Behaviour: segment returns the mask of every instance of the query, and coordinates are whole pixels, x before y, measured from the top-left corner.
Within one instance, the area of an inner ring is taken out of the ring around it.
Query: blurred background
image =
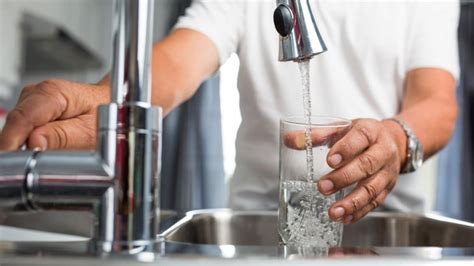
[[[110,68],[112,50],[112,17],[114,0],[0,0],[0,122],[16,103],[16,99],[25,85],[48,79],[64,79],[81,82],[94,83],[101,79]],[[164,123],[163,143],[162,208],[182,211],[204,208],[217,208],[226,206],[226,183],[232,176],[235,166],[235,137],[240,121],[239,100],[236,82],[239,62],[235,54],[222,68],[219,74],[203,84],[197,95],[167,117]],[[431,203],[428,211],[436,211],[451,217],[474,221],[473,193],[474,189],[472,128],[474,115],[474,19],[474,1],[463,1],[459,29],[460,60],[462,71],[457,93],[461,112],[454,137],[446,149],[436,158],[428,162],[432,166],[426,173],[426,190]],[[155,40],[159,40],[169,31],[179,15],[190,4],[191,0],[157,0],[155,6]]]

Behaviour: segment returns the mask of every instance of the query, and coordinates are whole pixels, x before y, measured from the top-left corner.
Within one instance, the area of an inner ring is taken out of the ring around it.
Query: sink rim
[[[274,247],[277,245],[232,245],[192,243],[183,241],[172,240],[168,239],[183,226],[189,222],[190,222],[197,216],[209,214],[213,217],[228,217],[237,215],[240,216],[250,216],[254,215],[263,216],[273,216],[278,215],[276,210],[234,210],[226,208],[222,208],[220,209],[210,209],[194,210],[186,212],[183,217],[171,226],[159,234],[158,238],[168,243],[186,245],[209,246],[223,246],[268,247]],[[469,222],[447,217],[434,213],[429,213],[421,214],[405,212],[372,212],[367,215],[368,218],[404,218],[412,220],[419,219],[428,219],[434,221],[445,222],[474,229],[474,223]],[[462,248],[460,247],[446,247],[416,246],[415,248],[440,248],[444,249],[455,248]],[[374,247],[387,248],[384,246],[372,246]],[[414,247],[396,247],[399,248],[412,248]]]
[[[383,218],[392,217],[399,218],[397,217],[410,218],[427,218],[439,221],[453,223],[470,227],[474,227],[474,223],[444,216],[440,214],[434,212],[422,213],[422,214],[411,212],[381,212],[375,211],[367,214],[366,218],[367,217]],[[200,209],[188,211],[184,213],[183,221],[189,216],[193,217],[192,216],[205,214],[220,215],[228,215],[232,214],[247,215],[273,216],[279,212],[276,210],[235,210],[228,208],[217,208],[213,209]]]
[[[170,241],[166,240],[166,236],[167,236],[178,229],[183,225],[192,220],[194,216],[206,214],[211,214],[214,216],[229,216],[235,214],[255,215],[266,216],[274,216],[276,211],[264,210],[261,211],[257,210],[234,210],[227,208],[219,208],[217,209],[201,209],[185,212],[182,218],[168,228],[162,231],[158,236],[159,239],[163,239],[168,242],[178,243],[182,243],[184,242]]]

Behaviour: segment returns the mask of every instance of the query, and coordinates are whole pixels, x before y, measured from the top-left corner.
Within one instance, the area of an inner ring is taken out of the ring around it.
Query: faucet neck
[[[124,242],[126,246],[133,246],[133,242],[154,241],[158,232],[159,216],[158,190],[161,155],[161,108],[151,106],[151,70],[150,66],[151,58],[153,10],[154,0],[117,0],[115,12],[113,65],[112,76],[112,104],[99,107],[98,150],[113,172],[114,179],[113,198],[114,204],[113,235],[111,239],[100,239],[117,243],[119,248]]]
[[[151,74],[150,69],[151,57],[153,14],[154,0],[117,0],[114,21],[114,51],[112,75],[112,101],[120,105],[125,105],[137,103],[145,103],[150,104],[151,90]]]

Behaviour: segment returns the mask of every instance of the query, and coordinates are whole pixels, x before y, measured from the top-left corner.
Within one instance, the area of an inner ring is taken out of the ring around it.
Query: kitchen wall
[[[33,83],[50,78],[59,78],[90,83],[98,81],[110,68],[112,48],[112,19],[114,7],[114,0],[0,0],[0,106],[11,108],[22,87],[27,84]],[[52,73],[31,74],[23,72],[22,47],[22,34],[21,25],[23,16],[27,13],[46,19],[64,28],[85,47],[102,60],[103,67],[99,69],[71,71],[59,71]],[[165,23],[171,15],[169,11],[170,2],[179,0],[160,0],[155,2],[155,22],[154,27],[155,39],[161,39],[169,25]]]

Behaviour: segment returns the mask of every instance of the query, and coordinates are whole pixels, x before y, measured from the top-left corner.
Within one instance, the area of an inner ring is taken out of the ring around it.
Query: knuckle
[[[60,114],[61,113],[66,109],[69,103],[61,90],[60,81],[54,80],[48,80],[41,82],[38,86],[39,90],[37,90],[39,94],[41,94],[51,100],[52,104],[53,104],[57,107],[56,110],[58,110]]]
[[[363,184],[362,187],[366,192],[369,196],[369,202],[375,201],[375,198],[376,200],[378,194],[377,191],[377,190],[374,185],[370,184]]]
[[[41,94],[48,96],[51,95],[53,90],[56,90],[56,86],[50,81],[44,81],[40,83],[39,83],[36,88],[35,91],[36,93]]]
[[[58,86],[58,81],[56,80],[44,80],[38,84],[38,87],[44,90],[52,89],[53,88],[57,88]]]
[[[356,128],[362,136],[366,137],[369,140],[375,141],[377,137],[381,131],[383,127],[382,123],[375,119],[365,119],[363,120],[362,120],[358,123]]]
[[[353,211],[353,212],[357,212],[358,209],[359,211],[360,205],[360,200],[357,198],[352,198],[351,200],[351,204]]]
[[[351,172],[347,170],[343,170],[342,172],[341,170],[342,184],[344,186],[348,186],[352,184],[352,180],[353,180]]]
[[[51,80],[45,80],[47,81],[43,81],[37,85],[36,91],[47,96],[55,96],[60,89],[60,87],[57,81]]]
[[[54,127],[53,133],[54,131],[55,138],[57,141],[57,148],[62,149],[66,148],[68,144],[68,135],[66,130],[61,126],[56,126],[58,127]]]
[[[372,132],[368,126],[369,125],[361,125],[357,130],[361,137],[362,138],[366,140],[370,143],[374,143],[375,141],[375,139]]]
[[[377,158],[369,153],[365,153],[361,155],[360,155],[358,160],[360,160],[358,164],[361,171],[367,175],[365,176],[370,176],[374,174],[378,169],[377,167],[379,164],[379,162]]]
[[[370,204],[371,206],[371,210],[377,209],[381,204],[382,203],[377,200],[373,200],[373,202],[372,200]]]
[[[354,147],[353,146],[350,142],[346,141],[344,141],[340,143],[340,148],[341,152],[352,153],[354,151]]]
[[[36,89],[37,88],[33,85],[29,85],[25,87],[22,90],[20,94],[20,98],[21,98],[35,91]]]
[[[25,121],[31,124],[29,116],[24,110],[20,108],[16,108],[8,114],[6,120],[7,122],[16,121]]]

